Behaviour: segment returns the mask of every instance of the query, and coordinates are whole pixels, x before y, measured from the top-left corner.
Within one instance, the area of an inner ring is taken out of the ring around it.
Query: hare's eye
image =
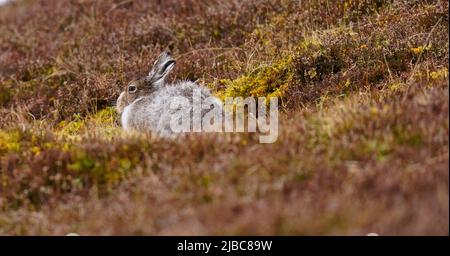
[[[133,93],[137,91],[137,87],[133,85],[129,85],[131,86],[128,86],[128,91],[129,93]]]

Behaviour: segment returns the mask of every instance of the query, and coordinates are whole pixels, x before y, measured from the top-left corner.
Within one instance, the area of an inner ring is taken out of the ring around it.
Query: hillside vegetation
[[[279,0],[167,0],[163,1],[125,0],[23,0],[0,6],[0,234],[23,235],[63,235],[69,233],[109,235],[361,235],[374,232],[383,235],[449,235],[449,230],[449,26],[448,1],[390,0],[311,0],[301,1]],[[279,138],[274,144],[258,144],[258,134],[191,134],[175,140],[162,139],[150,134],[126,134],[120,127],[117,114],[111,104],[131,79],[146,74],[158,54],[167,48],[171,51],[178,63],[168,80],[188,79],[206,85],[218,96],[279,96],[281,104]]]

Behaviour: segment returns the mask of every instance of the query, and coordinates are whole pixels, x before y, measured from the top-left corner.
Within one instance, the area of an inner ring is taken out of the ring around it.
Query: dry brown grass
[[[348,235],[363,235],[373,232],[385,235],[449,235],[449,162],[448,1],[338,1],[331,6],[327,0],[293,1],[208,1],[196,0],[174,1],[56,1],[23,1],[0,8],[0,234],[65,234],[73,231],[82,234],[175,234]],[[283,100],[278,142],[268,145],[258,144],[258,134],[192,134],[173,141],[156,138],[150,134],[124,134],[118,125],[116,113],[107,104],[130,78],[145,73],[154,57],[168,47],[179,60],[172,79],[200,80],[220,95],[258,96],[276,94]]]

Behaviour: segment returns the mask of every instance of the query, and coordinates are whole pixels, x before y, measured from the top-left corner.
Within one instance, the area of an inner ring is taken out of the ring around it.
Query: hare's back
[[[201,96],[202,100],[213,95],[211,93],[206,87],[193,83],[194,82],[184,81],[186,82],[181,82],[173,85],[167,86],[158,91],[157,95],[155,95],[155,98],[160,98],[166,101],[170,98],[183,97],[191,101],[195,94],[199,94]]]

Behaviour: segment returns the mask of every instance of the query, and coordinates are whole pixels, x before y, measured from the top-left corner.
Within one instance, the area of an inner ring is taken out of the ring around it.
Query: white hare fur
[[[180,108],[174,109],[169,106],[179,103],[180,97],[187,99],[192,103],[194,90],[200,93],[202,102],[205,98],[213,97],[210,91],[205,87],[189,81],[183,81],[173,84],[165,84],[164,79],[174,66],[175,62],[171,57],[170,52],[163,52],[156,61],[153,67],[147,76],[142,78],[131,81],[124,92],[122,92],[117,100],[117,110],[121,116],[121,124],[126,131],[150,131],[164,137],[171,137],[177,134],[171,128],[171,120],[173,116]],[[193,109],[191,104],[189,108],[182,111],[190,111],[190,128],[192,129],[193,118],[192,117]],[[210,110],[208,109],[201,109],[201,118]],[[218,98],[214,98],[217,102],[216,107],[223,107]]]

